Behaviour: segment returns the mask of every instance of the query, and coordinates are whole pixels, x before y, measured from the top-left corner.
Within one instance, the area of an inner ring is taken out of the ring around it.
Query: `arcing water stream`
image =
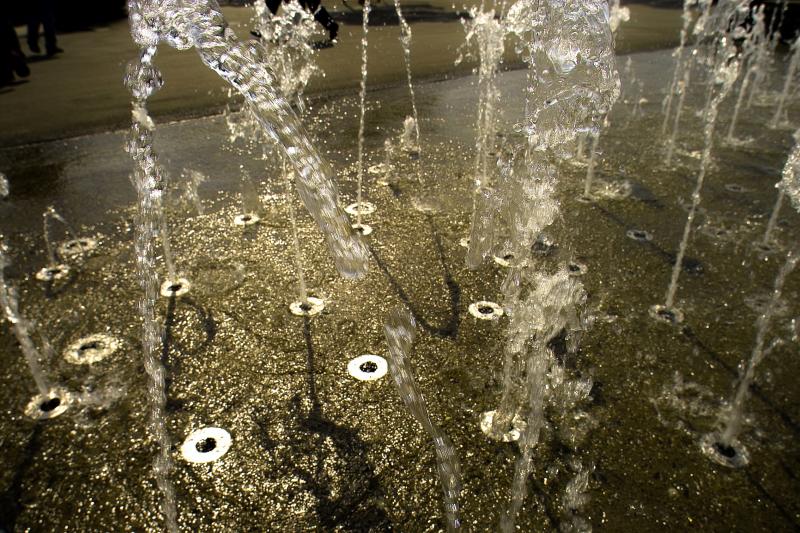
[[[423,397],[415,381],[412,371],[407,362],[416,336],[413,318],[407,310],[400,308],[391,312],[384,327],[389,353],[389,369],[402,400],[409,412],[430,436],[433,441],[437,458],[437,467],[444,496],[444,506],[448,531],[455,531],[461,528],[460,506],[459,501],[461,489],[461,471],[458,457],[451,441],[431,420]]]

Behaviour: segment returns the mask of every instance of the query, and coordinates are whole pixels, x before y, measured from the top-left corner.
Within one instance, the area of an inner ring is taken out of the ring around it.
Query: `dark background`
[[[60,1],[56,0],[56,10],[57,30],[61,32],[85,30],[95,26],[126,17],[126,0],[75,0]],[[23,25],[27,23],[26,12],[29,6],[27,1],[0,0],[1,1],[10,3],[9,9],[15,25]]]

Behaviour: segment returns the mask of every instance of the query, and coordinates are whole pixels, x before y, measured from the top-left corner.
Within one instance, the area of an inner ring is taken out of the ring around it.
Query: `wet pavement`
[[[296,198],[306,275],[312,294],[326,301],[325,311],[309,319],[289,314],[295,283],[285,198],[276,165],[255,161],[242,145],[229,146],[224,117],[218,116],[159,125],[156,146],[172,176],[171,242],[179,272],[193,283],[188,295],[158,302],[165,329],[163,358],[168,370],[168,425],[173,442],[179,521],[184,531],[435,531],[445,528],[432,443],[403,407],[389,376],[372,382],[355,381],[346,371],[349,360],[365,353],[386,354],[382,322],[391,308],[404,303],[417,318],[419,337],[410,360],[434,421],[453,441],[463,466],[463,517],[469,531],[493,531],[506,504],[518,446],[488,440],[479,429],[479,416],[499,402],[505,319],[484,322],[468,315],[469,303],[500,300],[504,268],[491,260],[475,271],[466,270],[461,240],[468,232],[476,90],[472,77],[419,85],[418,92],[423,148],[417,177],[415,161],[398,156],[393,176],[367,173],[365,198],[379,208],[364,221],[372,226],[370,274],[358,283],[338,278],[317,229]],[[740,130],[758,140],[735,149],[718,142],[676,301],[687,317],[680,327],[652,321],[647,310],[664,297],[698,163],[691,153],[702,147],[698,119],[688,112],[675,167],[663,168],[660,103],[671,72],[668,51],[632,55],[635,74],[646,83],[641,117],[631,117],[632,105],[620,102],[600,143],[596,188],[630,190],[628,198],[578,202],[586,167],[562,164],[559,195],[563,216],[547,235],[556,246],[535,260],[541,270],[574,260],[584,264],[589,325],[577,354],[560,356],[568,374],[594,380],[590,397],[578,412],[549,412],[519,522],[521,531],[555,530],[572,515],[561,498],[579,467],[594,466],[583,516],[598,530],[792,531],[800,527],[799,472],[800,395],[794,383],[800,364],[788,321],[798,315],[799,276],[788,279],[783,310],[771,333],[788,339],[759,366],[742,438],[752,457],[748,467],[734,471],[714,464],[700,452],[699,439],[713,428],[720,403],[731,394],[737,366],[753,347],[757,301],[768,293],[783,253],[760,254],[750,245],[760,237],[776,196],[774,186],[792,142],[789,130],[766,130],[763,118],[772,109],[760,102],[742,114]],[[150,467],[156,448],[148,437],[133,252],[134,196],[121,132],[0,150],[0,168],[11,168],[12,195],[0,204],[0,218],[14,260],[6,275],[20,288],[21,310],[48,335],[58,356],[44,364],[50,376],[82,399],[62,416],[35,423],[21,412],[35,390],[7,325],[0,330],[0,394],[4,407],[0,422],[6,467],[0,474],[0,525],[7,530],[56,531],[159,530],[158,494]],[[307,123],[336,170],[343,205],[355,200],[356,98],[328,96],[314,99]],[[82,235],[97,237],[100,247],[71,263],[73,275],[47,286],[32,276],[45,263],[40,214],[51,203]],[[369,165],[383,162],[383,140],[399,135],[409,106],[405,87],[370,93],[366,143]],[[191,432],[207,425],[225,428],[233,438],[230,449],[217,463],[191,464],[180,458],[179,446]],[[59,354],[77,339],[102,331],[123,341],[120,350],[93,365],[73,365]],[[243,230],[232,222],[240,211],[241,166],[259,181],[261,223]],[[504,136],[513,137],[512,122],[522,109],[523,71],[502,74]],[[184,168],[200,170],[211,178],[199,188],[205,215],[180,200]],[[785,247],[796,241],[800,217],[785,206],[775,238]],[[649,232],[652,240],[629,239],[631,229]],[[731,102],[725,103],[720,130],[727,124]]]

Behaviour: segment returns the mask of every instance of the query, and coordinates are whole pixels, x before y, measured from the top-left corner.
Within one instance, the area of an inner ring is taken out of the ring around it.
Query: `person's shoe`
[[[335,44],[335,41],[327,40],[324,40],[320,41],[315,41],[311,43],[311,47],[316,50],[320,50],[330,48]]]
[[[37,41],[28,41],[28,46],[31,52],[35,54],[39,54],[41,53],[41,49]]]
[[[53,56],[57,54],[62,53],[65,51],[57,46],[48,49],[46,55],[49,57]]]
[[[338,23],[331,21],[331,22],[328,28],[329,32],[329,40],[333,43],[337,42],[338,31],[339,27]]]
[[[0,73],[0,87],[3,87],[7,85],[11,85],[15,79],[13,74],[11,70]]]

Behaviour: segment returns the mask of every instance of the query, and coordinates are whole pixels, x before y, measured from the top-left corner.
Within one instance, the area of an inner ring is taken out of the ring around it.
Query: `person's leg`
[[[270,12],[274,15],[276,15],[281,3],[281,0],[266,0],[265,2]]]
[[[30,51],[37,54],[41,52],[39,45],[40,8],[37,0],[33,0],[28,7],[27,36],[27,43]]]
[[[338,34],[338,25],[327,11],[321,4],[321,0],[298,0],[298,1],[302,7],[313,14],[316,21],[326,29],[329,33],[329,37],[331,41],[335,40]]]
[[[314,18],[319,23],[329,32],[329,37],[331,41],[336,40],[338,33],[338,25],[324,7],[320,6],[318,0],[311,0],[316,2],[317,6],[314,12]]]
[[[14,76],[11,61],[11,56],[13,49],[12,39],[16,41],[16,34],[12,25],[3,16],[0,12],[0,86],[6,85],[14,81]],[[14,32],[13,36],[8,32]]]
[[[44,32],[46,52],[49,56],[62,51],[57,45],[56,33],[55,4],[55,0],[37,0],[40,4],[40,15]]]
[[[14,72],[20,77],[27,77],[30,73],[25,56],[22,52],[16,32],[7,13],[0,12],[0,85],[4,85],[14,81]]]

